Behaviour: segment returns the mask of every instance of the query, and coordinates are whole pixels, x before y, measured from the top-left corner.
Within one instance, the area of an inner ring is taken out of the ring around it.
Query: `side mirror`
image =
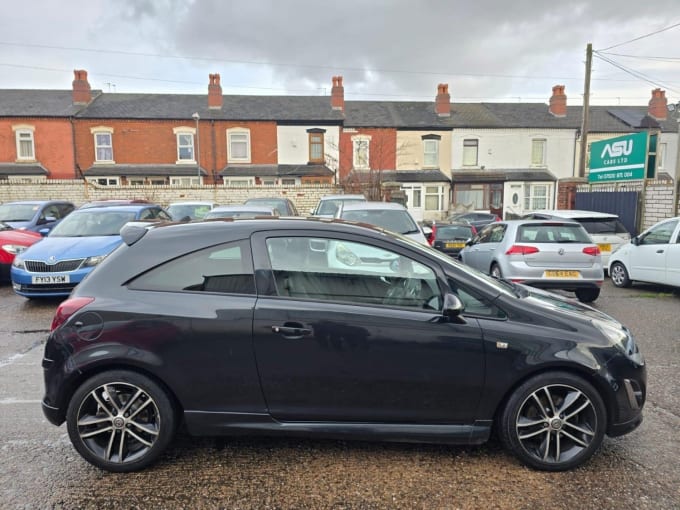
[[[632,237],[630,242],[635,245],[639,245],[639,237],[637,236],[633,236],[635,237]]]
[[[468,238],[465,242],[465,246],[472,246],[474,243],[474,238]]]
[[[50,231],[50,229],[48,228],[43,228],[38,231],[39,234],[44,237],[48,235]]]
[[[459,297],[454,294],[450,293],[446,293],[444,296],[443,311],[442,309],[443,316],[454,322],[464,324],[465,320],[460,316],[464,310],[464,306],[462,302]]]

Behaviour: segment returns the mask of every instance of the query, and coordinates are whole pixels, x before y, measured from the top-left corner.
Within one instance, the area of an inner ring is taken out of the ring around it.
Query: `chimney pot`
[[[344,95],[343,76],[334,76],[332,77],[331,102],[331,106],[333,110],[339,110],[344,112]]]
[[[565,93],[565,85],[556,85],[552,87],[552,95],[549,102],[549,111],[553,116],[558,117],[566,117],[567,113],[567,97]]]
[[[437,95],[435,99],[435,111],[439,117],[447,117],[451,115],[451,108],[450,95],[448,89],[448,84],[443,84],[439,83],[437,89]]]
[[[208,102],[209,109],[221,109],[223,104],[223,99],[222,90],[220,82],[220,75],[216,73],[214,74],[209,74]]]
[[[665,95],[665,91],[660,89],[661,88],[657,88],[652,91],[652,97],[648,104],[648,115],[657,120],[667,120],[667,99]]]
[[[85,105],[90,103],[92,99],[91,88],[87,78],[87,70],[74,70],[74,79],[72,83],[72,98],[74,104]]]

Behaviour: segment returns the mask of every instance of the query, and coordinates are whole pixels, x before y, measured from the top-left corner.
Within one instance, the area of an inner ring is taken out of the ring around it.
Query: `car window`
[[[460,239],[465,240],[469,238],[473,237],[473,235],[471,227],[461,226],[437,226],[435,233],[437,239]]]
[[[57,219],[61,218],[58,206],[55,204],[45,207],[40,216],[40,220],[46,221],[45,220],[50,217]]]
[[[679,220],[672,220],[667,222],[657,225],[644,234],[639,237],[639,245],[660,244],[666,244],[670,243],[671,238]]]
[[[526,225],[520,225],[517,232],[516,240],[520,242],[543,243],[590,243],[592,242],[584,228],[579,224],[530,224]]]
[[[267,251],[276,282],[278,296],[293,298],[383,305],[433,310],[440,310],[442,301],[435,273],[432,268],[417,261],[386,249],[366,244],[334,239],[306,237],[278,237],[266,239]]]
[[[138,277],[129,284],[129,288],[136,290],[166,291],[175,292],[207,292],[233,294],[255,294],[255,288],[253,270],[248,241],[239,241],[219,245],[197,251],[172,260],[154,268]]]
[[[506,225],[494,225],[490,230],[489,242],[501,242],[504,237],[506,229]]]
[[[418,226],[406,210],[380,210],[368,209],[366,210],[359,210],[343,211],[340,217],[346,220],[366,223],[377,226],[396,233],[403,234],[418,232]]]
[[[50,237],[82,237],[119,235],[121,229],[127,222],[134,221],[136,213],[127,211],[118,211],[112,212],[106,208],[92,208],[90,209],[85,209],[78,213],[70,214],[59,223],[50,233]]]
[[[494,305],[475,290],[465,285],[462,285],[452,278],[448,278],[448,282],[451,289],[460,299],[464,306],[464,310],[463,314],[468,316],[472,315],[493,318],[505,318],[506,314],[501,309]]]
[[[627,229],[619,219],[615,218],[581,218],[576,219],[585,229],[589,234],[624,234],[628,233]]]

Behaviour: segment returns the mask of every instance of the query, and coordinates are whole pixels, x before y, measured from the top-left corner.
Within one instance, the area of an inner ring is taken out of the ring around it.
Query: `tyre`
[[[499,279],[503,278],[502,273],[498,264],[494,263],[491,265],[490,272],[490,276]]]
[[[619,262],[616,262],[612,264],[610,272],[610,277],[615,286],[622,288],[630,287],[632,283],[629,277],[627,270],[623,264]]]
[[[606,427],[606,415],[604,403],[594,387],[583,379],[568,372],[554,372],[541,374],[523,383],[512,393],[499,418],[499,435],[505,447],[514,453],[521,462],[536,469],[548,471],[561,471],[571,469],[584,463],[595,453],[602,443]]]
[[[585,303],[589,303],[595,301],[599,297],[600,293],[600,288],[588,288],[584,289],[578,289],[574,292],[578,300]]]
[[[142,469],[154,463],[167,447],[174,435],[177,421],[174,407],[166,391],[148,377],[131,371],[116,370],[99,374],[84,382],[74,393],[67,410],[67,429],[71,442],[84,459],[101,469],[114,472],[128,472]]]

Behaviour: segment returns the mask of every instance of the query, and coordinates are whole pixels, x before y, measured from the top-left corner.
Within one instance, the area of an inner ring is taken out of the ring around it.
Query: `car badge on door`
[[[564,248],[560,248],[558,251],[559,256],[560,255],[564,255],[565,251]]]

